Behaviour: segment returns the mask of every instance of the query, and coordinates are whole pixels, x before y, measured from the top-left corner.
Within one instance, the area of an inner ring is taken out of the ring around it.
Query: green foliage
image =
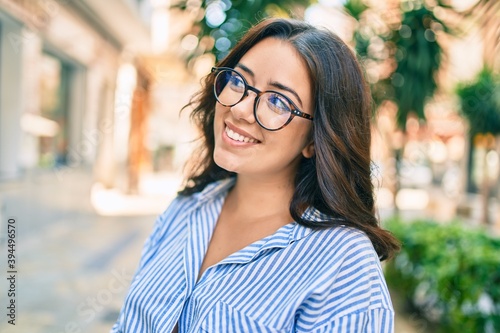
[[[500,240],[489,237],[482,231],[467,229],[457,223],[441,224],[429,221],[416,221],[408,224],[397,219],[392,219],[385,225],[403,242],[402,250],[395,259],[386,265],[386,276],[388,284],[400,293],[406,295],[410,303],[419,310],[429,321],[437,323],[442,332],[500,332]]]
[[[217,60],[224,58],[248,29],[256,23],[269,16],[277,16],[292,17],[299,16],[294,13],[301,7],[304,8],[311,4],[315,0],[238,0],[234,1],[224,0],[211,0],[198,2],[189,0],[180,0],[174,7],[184,10],[193,10],[193,3],[202,8],[194,8],[204,14],[196,24],[199,40],[209,39],[213,42],[203,44],[211,47],[198,48],[193,56],[201,55],[198,53],[212,53],[216,56]]]
[[[363,0],[348,0],[344,5],[345,10],[354,18],[358,21],[360,19],[361,15],[368,7]]]
[[[468,121],[470,125],[470,131],[471,135],[481,134],[485,134],[489,133],[495,135],[500,134],[500,85],[499,78],[494,76],[491,70],[484,68],[478,75],[473,82],[458,85],[457,93],[459,100],[461,113]]]
[[[371,83],[372,97],[377,106],[388,100],[394,101],[398,107],[397,124],[404,132],[406,128],[406,121],[410,113],[414,113],[421,119],[425,119],[424,107],[427,100],[433,96],[437,88],[436,75],[441,63],[442,50],[436,40],[436,34],[440,31],[448,31],[444,23],[437,18],[434,13],[437,6],[431,7],[425,5],[423,1],[401,1],[400,15],[400,20],[394,20],[395,13],[382,16],[377,20],[363,18],[363,12],[370,12],[370,17],[376,16],[375,11],[369,8],[364,8],[357,5],[358,1],[350,1],[346,2],[345,9],[359,21],[359,25],[355,32],[356,51],[367,69],[374,68],[382,77],[368,78]],[[390,68],[389,73],[381,73],[380,68]],[[383,17],[387,18],[391,22],[385,22]]]
[[[406,121],[410,112],[414,112],[420,119],[425,119],[424,108],[427,99],[433,96],[437,86],[435,77],[440,65],[442,49],[436,41],[435,33],[432,29],[432,24],[438,21],[433,12],[425,7],[422,8],[406,12],[403,17],[402,24],[397,34],[394,34],[393,41],[397,49],[395,55],[397,67],[391,78],[392,84],[394,88],[395,101],[398,107],[397,122],[400,128],[404,130],[406,126]]]

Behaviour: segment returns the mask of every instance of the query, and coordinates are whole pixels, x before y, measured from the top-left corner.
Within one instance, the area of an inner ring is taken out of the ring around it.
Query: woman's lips
[[[241,142],[250,143],[258,143],[258,141],[252,138],[247,137],[235,132],[228,127],[226,125],[225,130],[225,132],[228,137],[233,140]]]
[[[225,125],[224,132],[227,137],[233,141],[244,143],[256,144],[261,142],[243,130],[240,129],[228,122],[226,122]]]

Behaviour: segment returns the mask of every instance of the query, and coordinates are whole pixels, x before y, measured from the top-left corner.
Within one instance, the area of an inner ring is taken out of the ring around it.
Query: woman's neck
[[[289,179],[278,179],[268,178],[264,179],[246,176],[238,175],[234,186],[226,199],[227,208],[241,216],[260,218],[272,216],[279,216],[287,221],[291,221],[291,217],[289,214],[289,206],[294,190],[294,183]]]

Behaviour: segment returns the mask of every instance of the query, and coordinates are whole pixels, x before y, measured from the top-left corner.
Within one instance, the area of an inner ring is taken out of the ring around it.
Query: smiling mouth
[[[259,141],[255,139],[247,137],[235,132],[227,127],[227,125],[225,128],[225,132],[229,138],[230,138],[235,141],[247,143],[259,143]]]

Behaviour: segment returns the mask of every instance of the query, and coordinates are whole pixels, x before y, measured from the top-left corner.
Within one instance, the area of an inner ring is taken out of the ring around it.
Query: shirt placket
[[[222,207],[224,200],[224,196],[218,196],[213,202],[207,203],[212,206],[210,210],[206,209],[207,205],[203,205],[195,209],[190,215],[188,219],[188,230],[183,257],[186,286],[186,297],[182,313],[180,317],[180,332],[188,332],[192,323],[190,314],[196,311],[196,304],[191,304],[191,296],[195,288],[197,281],[199,272],[217,221],[218,216]]]

